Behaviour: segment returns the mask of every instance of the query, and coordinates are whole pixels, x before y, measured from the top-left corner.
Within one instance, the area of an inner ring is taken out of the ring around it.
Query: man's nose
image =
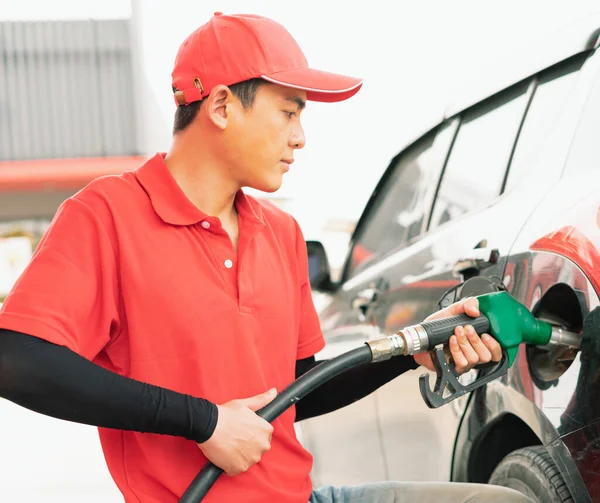
[[[299,126],[297,130],[294,131],[290,137],[289,145],[293,148],[299,149],[304,148],[306,142],[304,132],[302,126]]]

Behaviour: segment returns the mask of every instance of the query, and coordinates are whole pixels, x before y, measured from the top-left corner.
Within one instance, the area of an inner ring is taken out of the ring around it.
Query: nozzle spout
[[[552,325],[552,331],[549,345],[557,345],[566,346],[574,348],[580,348],[580,338],[579,334],[565,330],[559,327]]]

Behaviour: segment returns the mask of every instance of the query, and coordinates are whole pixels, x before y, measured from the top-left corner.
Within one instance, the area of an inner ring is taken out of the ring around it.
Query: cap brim
[[[336,102],[343,101],[355,95],[361,89],[364,80],[342,75],[309,68],[298,69],[288,70],[261,76],[264,80],[283,86],[307,91],[307,99],[312,101],[327,102]]]

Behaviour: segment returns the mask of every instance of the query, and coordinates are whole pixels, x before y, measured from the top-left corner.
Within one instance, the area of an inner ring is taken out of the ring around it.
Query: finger
[[[428,316],[424,321],[428,321],[433,320],[445,318],[461,314],[465,311],[462,305],[463,301],[459,301],[450,305],[445,308],[435,312]]]
[[[487,363],[491,361],[492,357],[492,353],[484,343],[473,328],[472,326],[468,325],[465,329],[466,336],[472,348],[474,349],[478,356],[479,363]]]
[[[466,336],[464,327],[458,326],[455,330],[460,349],[468,362],[470,366],[475,366],[479,361],[478,353],[474,350]],[[472,326],[468,325],[466,329],[471,329],[472,331]]]
[[[467,297],[451,305],[447,308],[449,316],[453,316],[465,313],[472,317],[476,317],[480,315],[479,307],[479,303],[477,298],[473,297]]]
[[[490,352],[492,360],[496,362],[500,361],[502,357],[502,348],[498,342],[488,334],[483,334],[481,338],[483,342]]]
[[[472,317],[477,317],[480,315],[478,298],[474,297],[468,297],[451,305],[428,316],[424,321],[429,321],[454,316],[465,313]]]
[[[479,304],[478,299],[474,297],[465,298],[462,306],[464,313],[474,318],[480,316]]]
[[[242,399],[241,403],[255,412],[262,408],[272,401],[277,395],[277,391],[276,388],[272,388],[266,392],[260,394],[250,398]]]
[[[468,367],[469,363],[465,357],[457,341],[456,336],[451,336],[449,341],[450,351],[454,364],[456,372],[459,374],[463,373]]]
[[[452,304],[443,310],[444,311],[445,311],[446,316],[453,316],[464,313],[464,302],[468,299],[463,299],[459,301]]]

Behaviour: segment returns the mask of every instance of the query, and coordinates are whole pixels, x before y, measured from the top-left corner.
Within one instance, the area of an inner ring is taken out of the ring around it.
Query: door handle
[[[480,271],[498,263],[500,255],[499,250],[495,248],[485,247],[480,248],[475,248],[465,257],[458,260],[453,267],[453,274],[455,277],[459,277],[467,275],[477,275]]]

